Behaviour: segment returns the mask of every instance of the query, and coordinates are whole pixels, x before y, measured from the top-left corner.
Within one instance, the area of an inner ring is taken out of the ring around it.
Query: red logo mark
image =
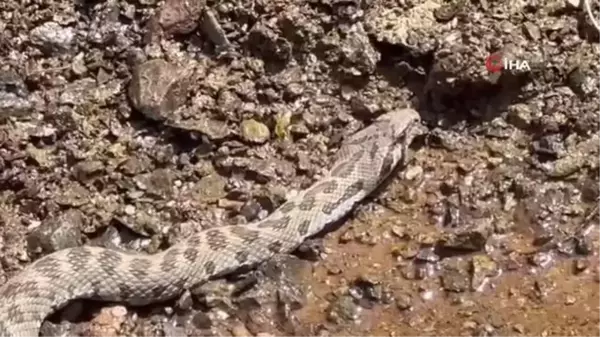
[[[485,61],[485,66],[488,71],[494,73],[501,71],[503,68],[503,61],[502,54],[500,53],[496,53],[487,57]]]

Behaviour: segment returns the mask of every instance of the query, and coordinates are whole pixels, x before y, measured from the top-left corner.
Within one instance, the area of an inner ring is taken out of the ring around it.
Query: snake
[[[345,138],[333,156],[329,167],[311,186],[292,195],[264,219],[245,224],[221,226],[200,230],[166,249],[152,254],[85,245],[55,251],[34,261],[0,286],[0,336],[37,336],[46,317],[64,307],[72,300],[81,299],[122,303],[133,306],[142,306],[177,298],[186,290],[195,288],[210,280],[222,277],[242,268],[252,268],[278,254],[291,253],[306,240],[350,213],[356,205],[375,190],[392,173],[401,161],[405,165],[409,146],[419,132],[420,117],[416,110],[405,108],[383,113],[367,126]]]

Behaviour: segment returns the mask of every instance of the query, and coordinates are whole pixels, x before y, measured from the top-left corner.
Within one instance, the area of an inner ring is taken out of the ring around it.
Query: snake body
[[[226,226],[201,231],[164,251],[153,255],[125,252],[98,247],[84,246],[61,250],[38,259],[0,287],[0,336],[37,336],[43,320],[50,314],[63,307],[72,299],[88,299],[126,303],[133,306],[143,305],[175,298],[185,290],[198,286],[209,279],[219,277],[243,267],[252,267],[276,254],[293,251],[307,238],[318,233],[327,225],[340,219],[350,211],[356,203],[372,192],[405,156],[406,148],[416,133],[411,131],[420,119],[416,111],[408,108],[381,115],[370,125],[346,139],[334,157],[331,169],[317,182],[288,200],[265,219],[245,225]]]

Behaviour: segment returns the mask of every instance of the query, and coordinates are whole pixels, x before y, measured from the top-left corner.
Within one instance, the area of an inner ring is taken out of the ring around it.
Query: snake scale
[[[91,246],[83,246],[61,250],[38,259],[0,287],[0,336],[37,336],[42,323],[47,316],[63,307],[72,299],[87,299],[125,303],[135,306],[143,305],[175,298],[185,290],[195,287],[210,279],[222,276],[243,267],[253,267],[279,253],[291,252],[307,238],[320,232],[327,225],[340,219],[353,209],[354,205],[374,190],[406,156],[406,149],[416,134],[420,118],[415,110],[401,109],[381,115],[370,125],[347,138],[333,157],[331,169],[310,187],[290,198],[265,219],[245,225],[224,226],[201,231],[163,251],[153,255],[127,252]]]

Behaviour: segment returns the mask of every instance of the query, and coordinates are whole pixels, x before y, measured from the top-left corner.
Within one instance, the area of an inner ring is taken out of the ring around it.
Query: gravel
[[[75,302],[44,324],[43,334],[108,335],[366,335],[467,334],[598,335],[598,317],[589,309],[598,303],[598,75],[599,29],[589,12],[599,13],[598,5],[589,1],[503,2],[429,1],[227,1],[218,3],[180,0],[96,1],[43,0],[30,2],[6,1],[0,2],[0,284],[41,255],[86,243],[153,254],[197,231],[215,226],[241,224],[263,218],[284,202],[287,194],[305,187],[317,178],[343,139],[386,111],[410,105],[420,111],[427,134],[413,142],[409,164],[349,217],[340,229],[306,244],[297,254],[312,261],[284,255],[252,272],[243,271],[200,290],[194,289],[172,302],[139,308]],[[531,69],[490,72],[484,61],[492,55],[527,62]]]

